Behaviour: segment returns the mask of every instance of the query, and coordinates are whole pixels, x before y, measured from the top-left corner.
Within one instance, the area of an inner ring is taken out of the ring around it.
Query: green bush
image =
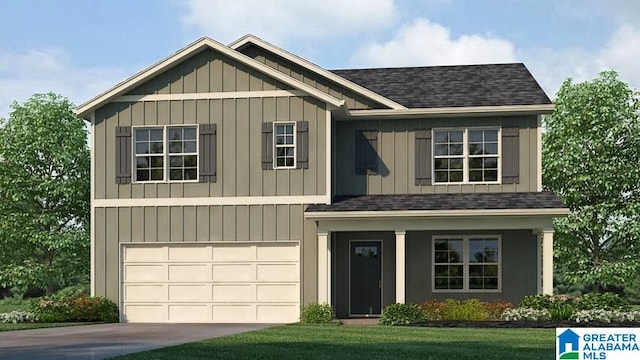
[[[75,285],[69,286],[59,290],[55,294],[56,296],[65,297],[74,297],[82,295],[90,295],[90,284],[86,283],[81,283]]]
[[[335,318],[333,307],[327,304],[309,303],[303,307],[301,315],[301,323],[328,323],[332,322]]]
[[[574,308],[571,303],[567,301],[568,302],[553,302],[548,310],[550,314],[551,320],[569,320],[574,313]]]
[[[29,309],[33,313],[43,322],[119,322],[119,313],[117,305],[108,299],[101,297],[90,297],[86,295],[80,295],[71,297],[52,296],[35,299],[31,302]]]
[[[540,310],[544,309],[549,310],[554,300],[552,296],[547,294],[538,294],[534,295],[529,295],[524,297],[519,306],[519,307],[524,308],[529,308],[533,309]]]
[[[477,299],[467,299],[462,302],[452,299],[446,299],[445,301],[446,305],[444,317],[445,320],[455,320],[478,321],[484,321],[489,319],[489,314],[483,302],[482,302]]]
[[[621,298],[615,293],[606,292],[604,293],[588,293],[574,299],[575,309],[578,310],[628,310],[629,307],[625,300]]]
[[[399,325],[407,325],[424,321],[424,316],[420,306],[413,304],[393,304],[384,308],[382,315],[379,321],[380,325],[390,325],[394,326]]]

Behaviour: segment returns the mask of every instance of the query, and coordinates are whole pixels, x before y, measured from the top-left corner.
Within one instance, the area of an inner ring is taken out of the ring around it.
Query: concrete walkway
[[[70,359],[74,360],[87,359],[102,359],[196,341],[266,328],[274,325],[266,324],[100,324],[53,328],[0,332],[0,359],[53,359]]]

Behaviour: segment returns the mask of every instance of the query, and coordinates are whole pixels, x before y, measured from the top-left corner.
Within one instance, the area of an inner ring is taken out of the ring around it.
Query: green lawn
[[[0,323],[0,332],[7,331],[21,330],[43,328],[61,327],[93,324],[95,323],[91,323],[81,322],[79,323],[20,323],[16,324],[8,323]]]
[[[422,359],[480,359],[484,360],[497,359],[553,359],[555,347],[555,329],[482,329],[387,327],[382,326],[364,327],[330,326],[319,326],[294,324],[193,343],[120,357],[119,359],[307,359]]]

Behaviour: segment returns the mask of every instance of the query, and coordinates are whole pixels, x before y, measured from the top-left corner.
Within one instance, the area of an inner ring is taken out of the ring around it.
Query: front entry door
[[[355,316],[368,316],[381,314],[382,304],[382,246],[381,241],[350,241],[350,315]]]

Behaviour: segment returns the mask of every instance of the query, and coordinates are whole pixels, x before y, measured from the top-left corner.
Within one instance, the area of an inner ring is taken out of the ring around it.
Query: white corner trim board
[[[190,206],[243,205],[287,204],[309,204],[326,203],[326,195],[310,196],[254,196],[232,197],[188,197],[166,198],[149,198],[107,199],[94,199],[94,207],[101,208],[133,207],[154,206]]]

